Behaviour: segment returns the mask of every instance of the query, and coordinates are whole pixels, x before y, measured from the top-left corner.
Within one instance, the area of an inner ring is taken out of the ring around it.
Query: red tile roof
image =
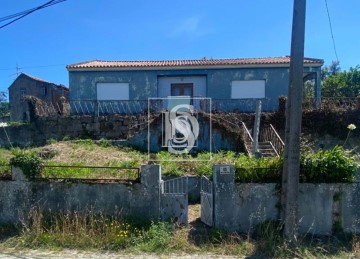
[[[97,60],[87,61],[79,63],[67,65],[67,69],[71,70],[74,69],[107,68],[160,68],[165,67],[169,68],[194,67],[208,67],[215,66],[213,67],[222,66],[243,66],[250,65],[248,66],[269,65],[290,65],[290,56],[283,56],[281,57],[255,58],[246,58],[224,59],[211,59],[189,60],[170,60],[148,61],[105,61]],[[322,59],[304,58],[304,64],[307,64],[317,66],[321,66],[324,62]]]

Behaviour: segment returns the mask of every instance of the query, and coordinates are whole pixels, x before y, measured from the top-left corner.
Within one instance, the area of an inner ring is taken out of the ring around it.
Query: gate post
[[[234,165],[214,165],[213,170],[214,192],[214,226],[220,228],[227,230],[231,230],[231,218],[233,214],[231,209],[234,205],[233,198],[233,193],[235,182],[235,169]]]
[[[154,206],[153,210],[149,211],[149,217],[155,220],[161,219],[160,218],[160,207],[161,201],[160,203],[160,198],[161,190],[160,192],[161,178],[161,165],[152,164],[150,165],[142,165],[141,168],[141,182],[148,191],[147,193],[150,195]]]

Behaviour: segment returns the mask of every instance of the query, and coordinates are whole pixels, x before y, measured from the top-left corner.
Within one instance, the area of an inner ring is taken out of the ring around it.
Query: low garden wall
[[[214,225],[219,228],[222,228],[228,231],[238,231],[247,233],[255,230],[256,226],[267,221],[280,221],[280,186],[276,184],[235,183],[235,170],[232,165],[229,174],[221,174],[219,164],[214,169]],[[299,220],[298,228],[300,233],[307,233],[321,235],[330,235],[334,232],[341,231],[356,233],[360,233],[360,183],[346,184],[316,184],[304,183],[299,186],[298,210]]]
[[[174,196],[170,195],[166,196],[166,209],[161,207],[162,202],[161,177],[161,169],[159,165],[147,165],[141,167],[141,183],[84,183],[65,181],[29,181],[21,177],[17,180],[9,181],[0,181],[0,224],[16,224],[28,219],[31,208],[40,209],[45,213],[70,212],[82,212],[88,210],[98,213],[102,213],[106,215],[114,215],[118,213],[123,216],[139,217],[143,219],[152,220],[177,218],[180,224],[185,223],[180,221],[187,218],[187,195]],[[181,205],[186,209],[181,211],[181,217],[177,215],[179,204],[185,204]]]

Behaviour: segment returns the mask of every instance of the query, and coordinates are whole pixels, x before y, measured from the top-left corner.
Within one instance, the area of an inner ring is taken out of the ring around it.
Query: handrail
[[[282,146],[286,146],[285,145],[281,138],[271,123],[270,126],[270,127],[273,131],[275,135],[278,139],[282,145]]]
[[[252,153],[252,147],[253,137],[252,139],[251,135],[244,122],[242,120],[241,124],[242,122],[242,128],[243,126],[244,135],[243,133],[245,147],[248,154],[251,155]]]
[[[270,126],[268,128],[264,128],[261,132],[260,136],[262,142],[269,142],[277,156],[280,156],[280,154],[285,145],[281,138],[271,123]]]

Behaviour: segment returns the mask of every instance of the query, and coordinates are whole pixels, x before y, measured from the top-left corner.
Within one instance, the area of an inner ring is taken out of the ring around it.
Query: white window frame
[[[266,80],[235,80],[231,82],[231,99],[244,99],[261,98],[265,98]]]
[[[129,83],[97,83],[97,100],[129,100]]]

